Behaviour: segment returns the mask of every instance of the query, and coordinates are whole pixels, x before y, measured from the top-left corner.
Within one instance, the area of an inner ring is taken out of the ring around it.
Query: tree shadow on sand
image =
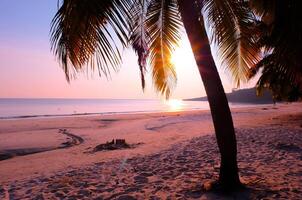
[[[302,148],[302,141],[300,130],[289,130],[278,127],[274,129],[261,128],[237,130],[239,149],[238,159],[242,180],[246,187],[233,193],[227,193],[217,190],[205,191],[203,185],[217,179],[219,173],[219,155],[213,135],[208,135],[173,145],[169,149],[147,156],[140,156],[98,163],[85,167],[70,169],[55,174],[49,177],[41,177],[5,185],[11,196],[21,199],[31,198],[40,195],[38,199],[53,199],[57,198],[68,199],[117,199],[121,200],[144,199],[258,199],[266,198],[277,199],[302,199],[301,185],[300,178],[301,173],[297,167],[297,162],[300,158],[300,152],[286,150],[278,148],[278,144],[283,141]]]

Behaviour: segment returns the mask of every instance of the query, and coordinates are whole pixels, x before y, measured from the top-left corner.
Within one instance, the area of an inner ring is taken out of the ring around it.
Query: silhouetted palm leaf
[[[52,33],[51,38],[52,48],[61,63],[66,75],[67,81],[77,71],[82,70],[84,66],[90,64],[93,70],[97,66],[100,74],[101,70],[107,76],[109,72],[109,66],[116,70],[121,58],[117,46],[116,41],[120,41],[122,46],[127,44],[127,24],[124,19],[127,15],[127,11],[130,3],[126,0],[64,0],[62,5],[52,21]],[[113,37],[112,33],[116,33]],[[116,36],[119,40],[115,40]]]
[[[111,66],[115,71],[119,65],[121,60],[119,48],[130,43],[137,54],[141,73],[142,87],[145,88],[145,80],[144,76],[148,59],[151,67],[153,81],[155,89],[168,97],[176,83],[176,73],[173,65],[171,62],[171,56],[180,38],[181,19],[178,12],[178,7],[177,0],[64,0],[52,23],[52,48],[61,63],[66,75],[67,81],[75,72],[82,71],[88,65],[94,70],[96,66],[98,71],[108,76]],[[222,65],[231,71],[233,76],[238,84],[240,79],[244,81],[248,69],[258,61],[258,50],[254,39],[251,35],[252,31],[249,28],[254,16],[249,11],[246,3],[242,0],[233,0],[229,1],[219,0],[205,0],[198,8],[203,9],[208,29],[214,45],[218,46],[217,51]]]
[[[296,91],[296,88],[300,88],[300,93],[302,93],[302,66],[301,62],[302,48],[302,24],[297,19],[302,19],[301,7],[300,3],[294,0],[288,1],[275,1],[269,7],[264,0],[262,1],[258,0],[258,6],[255,13],[257,13],[261,10],[265,10],[265,18],[261,18],[262,24],[262,34],[259,40],[265,49],[265,56],[261,62],[259,62],[251,72],[251,76],[255,75],[260,69],[262,74],[257,84],[258,93],[264,88],[268,88],[272,90],[275,96],[283,96],[286,101],[285,97],[292,94],[291,90],[287,89],[290,87]]]
[[[130,38],[130,42],[135,52],[137,53],[138,57],[138,62],[140,69],[141,75],[142,87],[144,90],[145,86],[145,75],[146,69],[147,59],[149,52],[149,47],[148,45],[150,40],[149,36],[147,32],[146,22],[147,16],[147,10],[149,5],[149,1],[147,0],[136,0],[133,5],[130,12],[130,17],[129,21],[131,28]]]
[[[274,13],[276,0],[249,0],[249,5],[253,10],[255,14],[259,16],[262,21],[265,21],[265,23],[271,23],[274,17]]]
[[[247,81],[249,69],[253,67],[260,60],[260,50],[258,45],[257,45],[252,24],[255,19],[250,10],[247,3],[241,0],[226,1],[224,0],[208,0],[204,2],[204,12],[206,24],[209,26],[208,32],[213,43],[216,48],[216,53],[222,66],[230,71],[238,86],[241,81]]]
[[[152,70],[152,75],[155,87],[159,91],[169,97],[172,89],[176,83],[176,74],[171,58],[173,52],[180,39],[180,35],[179,31],[181,24],[181,20],[178,11],[177,6],[177,2],[174,0],[151,0],[150,5],[148,9],[148,17],[146,21],[147,29],[148,33],[150,36],[150,44],[149,48],[150,54],[150,62]]]

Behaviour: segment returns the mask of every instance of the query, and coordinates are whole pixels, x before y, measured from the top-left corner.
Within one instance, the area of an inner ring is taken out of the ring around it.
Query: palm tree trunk
[[[221,157],[221,161],[219,179],[219,184],[225,189],[232,189],[237,188],[240,184],[237,162],[237,149],[236,138],[231,114],[226,96],[216,67],[212,56],[208,38],[203,23],[202,16],[198,16],[198,11],[194,0],[178,0],[179,8],[186,32],[188,36],[199,71],[206,91],[214,125],[216,137]]]

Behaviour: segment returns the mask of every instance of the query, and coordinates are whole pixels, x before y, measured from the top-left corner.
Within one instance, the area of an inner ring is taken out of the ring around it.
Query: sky
[[[49,33],[51,21],[57,10],[57,0],[0,0],[0,98],[91,98],[156,99],[164,98],[153,89],[150,73],[148,73],[146,91],[142,92],[138,66],[136,56],[130,48],[123,51],[123,63],[118,73],[112,72],[110,79],[91,74],[81,74],[74,80],[69,83],[66,81],[64,73],[50,50]],[[176,50],[174,57],[177,62],[176,69],[178,80],[176,88],[173,93],[171,98],[175,98],[179,99],[204,96],[205,92],[186,36],[183,34],[180,46]],[[229,93],[234,86],[231,79],[226,73],[220,72],[225,91]]]

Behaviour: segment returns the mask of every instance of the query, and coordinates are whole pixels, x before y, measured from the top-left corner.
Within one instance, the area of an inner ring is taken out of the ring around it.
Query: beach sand
[[[179,112],[88,116],[52,118],[37,118],[0,121],[0,153],[3,159],[0,163],[0,199],[142,199],[295,199],[302,199],[302,103],[297,103],[289,104],[265,105],[246,108],[237,108],[232,110],[238,143],[238,160],[241,180],[247,186],[246,190],[226,195],[202,191],[202,184],[217,179],[219,168],[219,154],[215,140],[210,111],[193,111]],[[94,147],[113,139],[126,139],[127,143],[136,145],[135,148],[119,150],[93,152]]]

